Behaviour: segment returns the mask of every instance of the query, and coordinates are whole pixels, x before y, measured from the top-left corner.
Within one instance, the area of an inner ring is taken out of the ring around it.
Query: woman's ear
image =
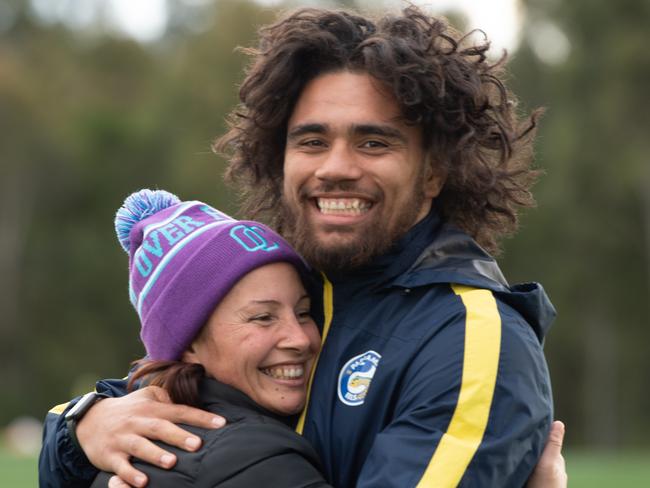
[[[195,339],[188,347],[183,353],[181,357],[181,361],[187,363],[201,364],[197,351],[197,339]]]

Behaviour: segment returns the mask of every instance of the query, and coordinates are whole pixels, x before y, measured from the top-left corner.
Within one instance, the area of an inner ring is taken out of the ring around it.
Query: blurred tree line
[[[544,106],[549,109],[542,120],[537,147],[538,163],[546,172],[536,189],[539,208],[525,216],[521,233],[507,245],[504,263],[509,279],[535,279],[544,283],[559,312],[558,319],[548,338],[546,350],[552,375],[557,417],[568,420],[568,440],[599,446],[618,446],[624,444],[647,444],[650,431],[650,374],[650,312],[650,137],[650,101],[645,88],[650,80],[650,52],[647,48],[650,3],[646,0],[622,0],[616,3],[603,0],[527,0],[523,40],[512,64],[512,86],[529,107]],[[562,49],[558,43],[565,35],[569,50],[566,57],[543,63],[543,50]]]
[[[253,4],[233,0],[190,10],[181,2],[169,2],[173,21],[166,37],[148,47],[123,38],[89,31],[73,31],[63,25],[38,23],[25,1],[4,3],[1,12],[13,7],[13,21],[0,35],[0,360],[2,364],[0,426],[23,412],[42,418],[48,407],[92,386],[95,378],[123,376],[129,363],[144,353],[138,341],[138,319],[127,300],[127,256],[117,244],[113,226],[114,213],[128,194],[143,187],[165,188],[185,198],[204,199],[227,211],[235,212],[234,196],[222,185],[223,164],[209,149],[214,136],[224,131],[224,115],[236,102],[235,84],[240,80],[244,57],[233,52],[235,46],[253,41],[256,27],[270,20],[272,13]],[[198,34],[192,32],[192,19],[199,14],[212,19],[212,28]]]
[[[248,1],[187,2],[168,0],[170,23],[164,38],[147,46],[98,30],[71,29],[60,23],[45,23],[35,18],[26,0],[0,0],[0,76],[0,363],[2,367],[0,425],[23,413],[42,418],[49,407],[91,387],[95,378],[123,376],[129,362],[141,356],[137,318],[127,299],[127,259],[113,235],[113,215],[127,194],[142,187],[166,188],[184,198],[199,198],[236,215],[236,197],[220,180],[225,163],[210,152],[210,141],[224,130],[223,116],[236,104],[236,85],[241,79],[244,56],[234,51],[235,46],[251,44],[257,28],[274,18],[274,12]],[[646,46],[650,4],[645,0],[571,0],[526,0],[522,42],[511,64],[511,82],[524,110],[539,106],[549,107],[541,123],[537,148],[539,166],[547,172],[535,189],[540,207],[523,215],[521,232],[507,243],[500,260],[511,281],[537,280],[543,282],[560,313],[547,341],[546,349],[554,385],[557,416],[568,423],[568,444],[609,446],[646,444],[650,432],[648,380],[650,330],[650,173],[647,129],[650,109],[644,86],[650,78],[650,56]]]

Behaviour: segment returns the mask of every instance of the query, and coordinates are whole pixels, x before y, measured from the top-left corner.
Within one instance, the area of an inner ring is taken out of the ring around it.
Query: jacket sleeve
[[[443,325],[424,341],[420,350],[406,372],[396,400],[394,415],[375,439],[357,482],[357,487],[520,487],[525,484],[541,453],[552,419],[552,402],[549,377],[541,346],[532,329],[517,312],[495,299],[490,291],[459,287],[456,291],[457,310],[442,319]]]
[[[77,397],[67,403],[55,406],[47,413],[44,424],[43,441],[39,459],[39,488],[57,488],[62,487],[73,488],[90,486],[98,471],[95,467],[91,465],[84,453],[71,442],[65,420],[65,414],[82,397]],[[126,392],[126,379],[99,380],[96,385],[96,391],[112,397],[123,396]]]

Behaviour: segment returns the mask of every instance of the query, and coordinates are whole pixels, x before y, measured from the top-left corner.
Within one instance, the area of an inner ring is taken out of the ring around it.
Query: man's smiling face
[[[380,82],[365,73],[339,71],[318,76],[306,85],[288,122],[284,167],[283,202],[292,242],[311,264],[320,269],[328,271],[365,264],[373,257],[385,252],[416,223],[427,215],[433,198],[440,192],[441,180],[425,163],[420,127],[406,124],[394,97],[384,90]]]

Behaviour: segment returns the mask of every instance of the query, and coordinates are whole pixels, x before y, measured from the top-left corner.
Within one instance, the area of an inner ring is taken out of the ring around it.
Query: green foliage
[[[650,167],[648,163],[650,102],[643,89],[650,77],[650,56],[646,44],[649,2],[629,0],[621,3],[580,0],[569,2],[526,1],[528,13],[524,40],[512,66],[515,91],[531,106],[549,107],[539,130],[538,161],[547,173],[537,188],[539,209],[526,215],[522,232],[507,247],[504,263],[510,279],[536,279],[545,284],[560,314],[548,340],[546,349],[554,383],[557,417],[567,421],[569,443],[615,446],[622,444],[647,445],[650,425],[646,414],[650,401],[646,386],[650,360],[646,347],[650,340],[648,299],[650,295]],[[569,59],[559,64],[545,64],[534,55],[535,41],[531,35],[540,24],[550,22],[556,24],[570,40]]]
[[[222,183],[223,162],[209,149],[213,138],[224,131],[224,116],[235,104],[236,84],[241,77],[244,57],[233,50],[236,45],[251,43],[257,26],[267,22],[273,13],[247,2],[221,1],[205,13],[213,19],[208,29],[195,34],[180,24],[159,43],[147,47],[130,40],[69,30],[59,25],[41,25],[29,16],[24,3],[15,23],[0,35],[0,143],[1,158],[0,189],[0,354],[3,366],[0,426],[21,413],[42,418],[49,407],[93,386],[89,378],[124,376],[130,362],[144,353],[138,341],[138,322],[127,295],[127,258],[117,243],[113,228],[113,215],[127,194],[142,187],[165,188],[185,198],[201,198],[233,214],[236,209],[235,197]]]

